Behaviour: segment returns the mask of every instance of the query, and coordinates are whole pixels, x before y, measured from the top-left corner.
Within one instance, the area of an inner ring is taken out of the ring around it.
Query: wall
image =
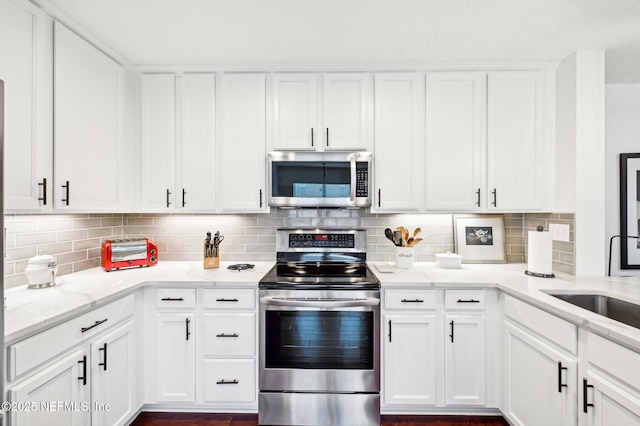
[[[393,261],[394,247],[384,236],[384,229],[404,225],[411,231],[420,226],[425,240],[416,246],[417,261],[435,261],[435,254],[454,250],[453,214],[427,214],[377,215],[354,210],[277,210],[265,215],[139,214],[17,215],[6,215],[7,241],[7,255],[5,261],[5,288],[27,284],[24,272],[28,259],[41,251],[56,256],[60,275],[100,266],[100,243],[105,239],[143,236],[152,238],[159,246],[160,260],[201,260],[201,248],[206,232],[220,230],[225,239],[221,246],[221,257],[224,262],[275,261],[275,229],[282,227],[365,227],[368,232],[368,260],[386,262]],[[573,229],[573,215],[532,214],[513,213],[505,215],[505,237],[507,261],[514,264],[525,261],[526,231],[541,224],[548,229],[548,223],[569,223]],[[554,270],[571,273],[573,265],[573,245],[560,245],[554,244]]]
[[[605,109],[606,119],[605,135],[606,139],[605,174],[606,196],[605,200],[606,214],[606,226],[605,230],[607,239],[614,235],[620,234],[619,205],[619,153],[635,153],[640,152],[640,84],[606,85]],[[620,242],[615,240],[612,252],[612,275],[640,275],[640,270],[619,270]],[[607,256],[609,255],[607,244]]]

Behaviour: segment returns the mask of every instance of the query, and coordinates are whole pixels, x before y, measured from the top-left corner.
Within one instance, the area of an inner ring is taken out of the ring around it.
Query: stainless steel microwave
[[[372,158],[371,152],[306,152],[278,151],[269,153],[268,158],[269,182],[269,191],[268,198],[270,206],[286,208],[362,208],[371,206],[370,185]]]

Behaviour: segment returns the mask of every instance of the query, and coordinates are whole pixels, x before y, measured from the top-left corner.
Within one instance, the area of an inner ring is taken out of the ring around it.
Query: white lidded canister
[[[58,266],[54,257],[50,255],[46,255],[41,251],[38,255],[29,259],[25,272],[28,280],[28,288],[32,289],[35,288],[41,288],[50,287],[55,285],[55,276],[58,270]]]

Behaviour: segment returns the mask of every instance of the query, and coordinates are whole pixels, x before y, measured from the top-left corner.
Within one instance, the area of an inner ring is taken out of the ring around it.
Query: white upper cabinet
[[[221,135],[217,157],[218,199],[219,210],[226,213],[235,212],[254,212],[259,213],[268,211],[266,194],[266,74],[226,74],[221,77],[221,113]]]
[[[142,85],[141,89],[142,99],[142,118],[141,189],[141,207],[143,211],[155,210],[159,211],[174,207],[176,202],[175,175],[175,76],[171,74],[150,74],[142,76]]]
[[[106,212],[111,211],[122,211],[126,208],[125,184],[130,185],[129,171],[124,167],[123,120],[124,68],[63,25],[56,22],[54,37],[54,109],[55,207],[59,209]]]
[[[182,207],[183,211],[212,211],[215,207],[215,191],[216,185],[215,174],[215,74],[186,74],[181,79],[181,137],[178,144],[179,148],[177,155],[180,160],[177,189],[180,197],[176,206]]]
[[[371,75],[366,73],[328,73],[324,74],[306,73],[278,73],[272,75],[273,105],[273,140],[270,146],[276,150],[371,150],[373,103],[372,97],[373,89]]]
[[[485,153],[485,136],[486,74],[477,72],[435,72],[427,74],[426,101],[426,162],[424,167],[426,171],[426,202],[427,210],[449,211],[471,211],[481,209],[486,203],[486,193],[484,189]]]
[[[549,192],[547,188],[547,173],[543,173],[545,169],[545,162],[551,163],[548,137],[543,122],[544,103],[543,74],[538,72],[490,72],[488,78],[487,179],[487,188],[489,192],[488,208],[492,210],[505,211],[517,211],[538,210],[545,207],[545,197]]]
[[[371,150],[371,104],[372,86],[371,75],[366,73],[329,73],[323,75],[323,133],[322,138],[325,150]]]
[[[146,211],[157,211],[161,212],[174,211],[214,211],[215,199],[215,74],[188,74],[178,77],[172,74],[148,74],[142,76],[142,179],[141,210]]]
[[[316,74],[300,74],[293,73],[289,74],[274,74],[272,79],[273,85],[273,145],[276,150],[315,150],[321,145],[320,138],[321,132],[317,125],[317,106],[318,78]]]
[[[0,80],[4,80],[5,90],[5,182],[4,186],[5,208],[9,211],[23,211],[46,212],[51,210],[53,198],[52,194],[53,150],[52,129],[53,81],[52,32],[53,21],[30,1],[2,0],[0,5]]]
[[[375,100],[374,104],[375,116],[374,150],[375,178],[372,212],[403,212],[424,210],[424,188],[423,183],[425,178],[424,167],[424,74],[414,73],[381,73],[375,75]]]

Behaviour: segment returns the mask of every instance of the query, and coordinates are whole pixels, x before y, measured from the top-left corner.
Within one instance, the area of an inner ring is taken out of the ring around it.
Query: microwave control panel
[[[368,169],[366,163],[357,163],[356,174],[356,197],[364,197],[364,198],[368,197],[369,182]]]
[[[355,248],[355,239],[353,234],[309,234],[303,233],[299,234],[289,234],[289,248],[296,248],[302,247],[309,248]]]

